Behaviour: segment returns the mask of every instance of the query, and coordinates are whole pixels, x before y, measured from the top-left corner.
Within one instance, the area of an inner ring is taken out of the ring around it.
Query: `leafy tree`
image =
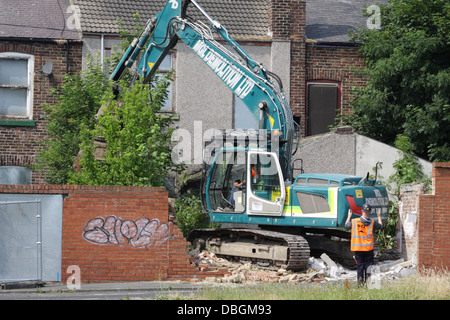
[[[45,171],[46,182],[50,184],[66,184],[70,174],[73,170],[74,161],[79,151],[80,137],[80,127],[93,128],[95,121],[95,116],[101,105],[101,98],[108,88],[107,82],[99,66],[89,62],[87,70],[73,75],[65,75],[64,82],[61,86],[51,91],[57,97],[58,101],[55,105],[45,104],[43,106],[48,122],[47,130],[50,138],[43,140],[43,149],[37,159],[36,169]]]
[[[174,122],[172,117],[158,113],[168,94],[167,89],[171,82],[170,74],[157,78],[154,84],[143,84],[139,82],[127,88],[123,80],[119,85],[122,89],[116,101],[112,88],[106,93],[103,100],[104,112],[98,119],[98,123],[92,130],[85,126],[81,132],[81,148],[83,152],[80,162],[82,168],[80,172],[72,173],[69,182],[74,184],[109,185],[162,186],[162,178],[168,176],[170,171],[181,169],[171,161],[171,136],[174,129],[169,126]],[[94,137],[102,137],[106,143],[106,152],[100,162],[96,160],[95,151]]]
[[[446,0],[391,0],[388,5],[379,5],[381,10],[381,30],[359,30],[352,35],[365,59],[366,66],[364,72],[369,79],[366,87],[357,92],[353,101],[353,112],[344,120],[344,124],[350,124],[360,133],[389,144],[393,145],[398,134],[402,134],[410,139],[415,154],[434,161],[445,161],[450,159],[450,82],[450,2]]]
[[[63,84],[52,92],[57,96],[58,102],[54,105],[43,105],[48,118],[48,132],[51,137],[43,142],[43,150],[38,158],[35,168],[45,171],[46,182],[52,184],[63,184],[74,183],[78,184],[133,185],[162,185],[161,177],[167,176],[169,170],[178,170],[171,161],[168,142],[172,131],[169,127],[173,122],[172,117],[157,114],[167,97],[167,88],[171,80],[171,74],[156,76],[157,80],[150,85],[137,84],[127,88],[133,77],[127,70],[120,85],[123,89],[118,98],[121,103],[117,104],[112,89],[99,64],[89,61],[87,69],[72,76],[66,75]],[[143,27],[136,25],[133,30],[121,32],[122,40],[118,51],[114,51],[112,58],[105,62],[109,74],[122,57],[122,53]],[[94,143],[94,137],[103,137],[108,144],[106,158],[98,162],[98,152]],[[82,171],[75,173],[73,166],[80,149],[84,151],[79,161]],[[103,104],[104,115],[96,121],[95,116]],[[134,18],[137,24],[140,17],[135,14]],[[122,29],[124,24],[118,21]]]

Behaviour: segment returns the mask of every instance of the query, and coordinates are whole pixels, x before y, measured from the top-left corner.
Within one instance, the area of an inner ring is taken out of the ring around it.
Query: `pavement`
[[[123,292],[132,291],[157,291],[161,292],[168,291],[194,291],[202,287],[211,286],[211,283],[199,282],[175,281],[142,281],[138,282],[118,282],[96,283],[82,284],[77,288],[72,288],[67,285],[60,282],[46,283],[41,286],[37,286],[35,282],[21,283],[11,283],[0,285],[0,294],[5,293],[36,293],[37,291],[42,293],[51,292],[67,292],[71,291],[82,292],[98,292],[119,291]]]

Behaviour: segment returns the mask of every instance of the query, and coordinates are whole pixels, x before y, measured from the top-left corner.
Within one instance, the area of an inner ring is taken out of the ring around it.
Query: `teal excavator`
[[[383,220],[387,219],[389,204],[386,188],[378,181],[363,177],[335,174],[314,174],[302,173],[294,178],[294,141],[298,141],[296,126],[279,77],[251,58],[219,22],[211,18],[195,0],[168,0],[163,9],[149,20],[140,35],[135,38],[123,56],[110,78],[117,83],[126,69],[137,65],[136,73],[145,83],[150,80],[167,54],[181,40],[207,65],[244,104],[259,123],[259,127],[252,130],[224,130],[205,143],[201,191],[202,208],[211,220],[229,228],[193,230],[188,240],[220,256],[253,261],[263,266],[285,265],[292,270],[302,270],[306,267],[311,253],[324,252],[344,263],[352,261],[349,242],[349,233],[343,229],[349,209],[353,212],[353,217],[360,215],[362,206],[367,203],[374,207],[373,214],[380,208]],[[210,24],[190,19],[186,13],[189,5],[195,6]]]

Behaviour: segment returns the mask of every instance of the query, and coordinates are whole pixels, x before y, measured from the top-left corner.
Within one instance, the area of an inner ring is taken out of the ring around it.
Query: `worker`
[[[374,229],[382,229],[381,213],[381,209],[377,209],[377,214],[378,222],[371,219],[369,216],[373,208],[368,204],[364,204],[362,210],[362,214],[360,218],[351,219],[352,215],[352,211],[349,208],[348,217],[345,226],[347,229],[351,229],[351,251],[355,251],[355,258],[357,266],[357,277],[358,285],[361,286],[365,284],[370,275],[367,274],[367,270],[374,262],[374,254],[373,250],[374,246]]]
[[[253,165],[251,166],[251,170],[252,180],[255,185],[256,184],[259,177],[258,170],[255,165]]]
[[[241,181],[242,180],[236,179],[231,190],[229,201],[230,204],[234,205],[234,192],[237,190],[241,190],[245,189],[245,180]]]

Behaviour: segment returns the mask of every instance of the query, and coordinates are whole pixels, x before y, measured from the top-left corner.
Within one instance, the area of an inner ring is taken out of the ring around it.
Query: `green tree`
[[[74,161],[79,151],[80,139],[80,127],[93,128],[95,121],[95,116],[101,105],[101,98],[108,88],[107,82],[99,66],[89,62],[87,70],[73,75],[65,75],[64,83],[56,89],[52,90],[58,101],[55,105],[45,104],[43,106],[48,122],[47,130],[50,138],[44,140],[42,152],[37,158],[37,163],[35,168],[45,172],[46,179],[46,183],[53,184],[66,184],[70,174],[73,170]]]
[[[434,161],[445,161],[450,159],[450,82],[450,2],[446,0],[391,0],[388,5],[379,5],[381,10],[381,28],[378,30],[360,29],[352,35],[354,41],[358,44],[366,64],[364,72],[369,79],[366,87],[359,90],[353,100],[353,112],[344,120],[344,124],[350,124],[360,133],[389,144],[393,145],[398,134],[402,134],[410,139],[415,154]]]
[[[157,77],[152,85],[138,82],[127,88],[125,82],[121,81],[120,85],[122,89],[116,101],[112,88],[106,93],[103,100],[104,112],[93,129],[84,127],[81,133],[81,148],[83,152],[80,162],[81,166],[81,172],[72,173],[69,182],[74,184],[109,185],[161,186],[163,178],[168,176],[170,171],[176,171],[181,168],[173,163],[171,159],[171,136],[174,129],[170,126],[174,121],[172,117],[158,112],[166,99],[168,94],[167,89],[172,78],[168,75]],[[101,161],[95,159],[95,150],[94,137],[102,137],[107,144],[105,156]]]

